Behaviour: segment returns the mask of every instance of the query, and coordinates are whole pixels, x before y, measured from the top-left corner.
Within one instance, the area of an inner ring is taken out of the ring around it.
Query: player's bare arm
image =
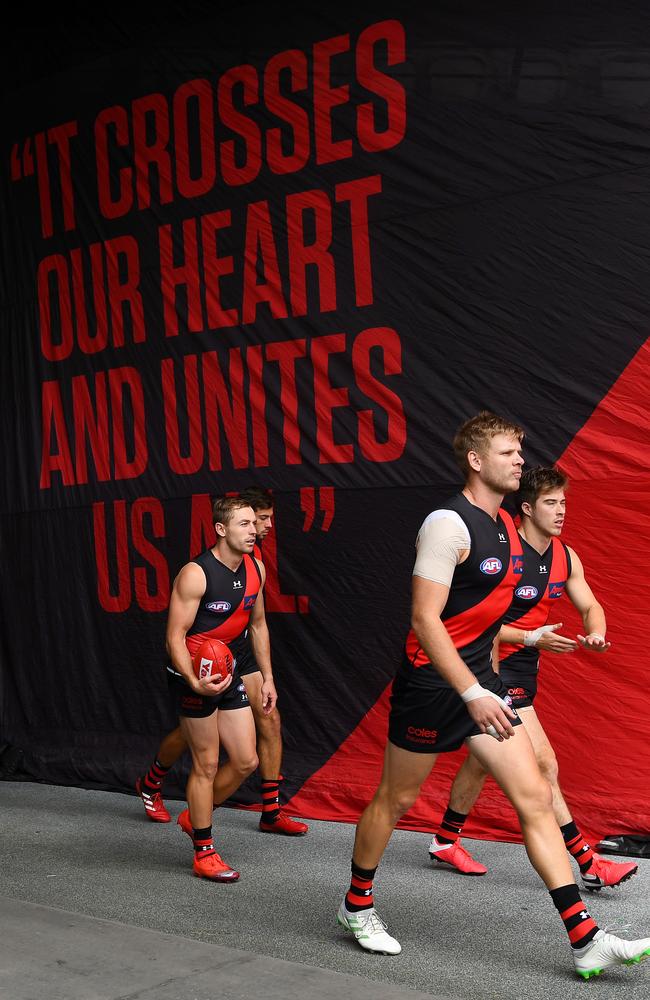
[[[194,622],[199,604],[206,588],[205,572],[195,563],[188,563],[182,569],[174,581],[169,608],[166,636],[167,651],[174,667],[183,677],[186,683],[197,693],[207,696],[214,696],[223,692],[233,680],[231,675],[222,681],[206,678],[199,681],[194,674],[191,658],[185,642],[186,634]]]
[[[254,654],[262,675],[262,706],[265,714],[270,714],[278,700],[273,678],[269,633],[265,615],[265,611],[263,590],[266,580],[266,572],[262,561],[256,560],[261,576],[262,584],[249,621],[249,635]]]
[[[606,619],[604,610],[597,600],[585,578],[584,567],[576,552],[569,548],[569,552],[571,559],[571,573],[566,584],[566,593],[582,617],[585,635],[577,635],[578,641],[583,648],[596,652],[605,652],[611,647],[611,643],[606,641]]]
[[[422,648],[437,671],[462,697],[469,694],[473,699],[467,702],[467,710],[481,730],[486,733],[491,725],[500,737],[507,738],[515,733],[509,721],[514,715],[502,701],[486,691],[484,696],[475,676],[461,659],[441,619],[441,614],[448,600],[449,586],[413,575],[412,626]]]
[[[499,642],[517,644],[522,642],[539,650],[557,654],[571,653],[579,648],[578,642],[568,637],[557,633],[563,626],[562,622],[554,624],[542,626],[537,629],[530,631],[519,629],[511,625],[501,625],[499,636]]]

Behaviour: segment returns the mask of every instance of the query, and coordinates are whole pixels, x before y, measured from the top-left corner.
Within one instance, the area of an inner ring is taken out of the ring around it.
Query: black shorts
[[[204,718],[213,714],[217,709],[224,710],[232,710],[249,707],[248,697],[243,683],[236,669],[231,684],[222,694],[215,696],[205,696],[195,693],[177,672],[168,667],[167,672],[169,690],[175,715],[193,718]]]
[[[243,649],[238,651],[236,655],[236,665],[237,673],[242,677],[260,670],[251,647],[248,645]]]
[[[501,667],[499,675],[504,684],[511,698],[514,709],[532,707],[535,696],[537,692],[537,681],[538,677],[537,672],[533,673],[508,670],[507,667]]]
[[[399,747],[412,752],[432,754],[457,750],[469,736],[480,735],[480,730],[469,713],[465,704],[455,690],[427,683],[425,668],[413,668],[406,657],[393,683],[389,721],[389,741]],[[481,676],[480,683],[510,704],[511,700],[499,675],[490,670]],[[512,720],[512,726],[520,724],[521,719]]]

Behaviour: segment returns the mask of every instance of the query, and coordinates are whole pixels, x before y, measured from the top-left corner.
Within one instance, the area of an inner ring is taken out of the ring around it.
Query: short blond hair
[[[251,506],[249,501],[236,496],[220,496],[214,499],[212,509],[213,524],[220,523],[226,526],[232,518],[237,510]]]
[[[480,454],[485,452],[492,438],[499,434],[504,434],[515,437],[521,442],[525,433],[522,427],[512,421],[497,415],[489,411],[483,411],[466,421],[458,430],[453,441],[453,448],[457,462],[464,474],[468,475],[471,470],[468,461],[467,456],[470,451],[474,451]]]

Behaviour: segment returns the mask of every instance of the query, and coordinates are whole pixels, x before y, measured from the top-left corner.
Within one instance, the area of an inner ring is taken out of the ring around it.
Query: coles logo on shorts
[[[531,600],[538,596],[538,589],[531,585],[527,586],[521,586],[515,590],[515,596],[516,596],[524,600]]]
[[[480,565],[480,571],[487,575],[494,575],[500,572],[502,568],[502,561],[496,557],[487,557]]]
[[[407,729],[407,737],[409,741],[418,743],[431,744],[435,744],[438,735],[438,731],[434,729],[430,729],[422,727],[408,726]]]
[[[210,602],[205,605],[205,608],[210,611],[217,613],[224,613],[230,610],[232,606],[229,602],[225,601],[217,601],[215,602]]]

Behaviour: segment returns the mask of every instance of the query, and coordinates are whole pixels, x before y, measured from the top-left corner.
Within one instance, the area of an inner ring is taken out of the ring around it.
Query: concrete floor
[[[426,996],[457,1000],[572,1000],[597,991],[599,1000],[615,1000],[624,989],[626,1000],[646,1000],[650,994],[650,965],[614,969],[587,985],[575,977],[566,938],[550,899],[518,845],[465,841],[490,870],[486,877],[468,878],[430,867],[426,835],[399,831],[394,835],[376,881],[377,907],[403,945],[401,956],[368,956],[336,924],[336,911],[348,881],[353,828],[343,824],[311,822],[308,836],[296,840],[259,834],[256,813],[223,809],[215,816],[215,841],[224,858],[243,873],[237,885],[216,885],[191,877],[191,843],[175,824],[159,825],[147,822],[139,799],[133,796],[44,785],[0,782],[2,829],[0,836],[0,1000],[214,1000],[338,998],[343,994],[365,1000]],[[650,861],[639,861],[639,874],[619,889],[588,896],[587,904],[597,921],[631,938],[650,934]],[[182,804],[167,803],[176,815]]]

